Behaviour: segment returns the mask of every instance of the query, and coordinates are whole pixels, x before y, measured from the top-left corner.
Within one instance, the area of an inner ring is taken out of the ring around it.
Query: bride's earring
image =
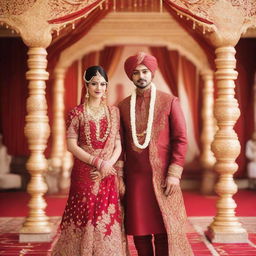
[[[88,89],[87,87],[86,92],[85,98],[88,99],[89,98],[89,94]]]

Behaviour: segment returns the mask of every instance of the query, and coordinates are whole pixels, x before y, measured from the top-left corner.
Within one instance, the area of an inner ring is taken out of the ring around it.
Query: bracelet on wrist
[[[90,155],[88,159],[88,164],[93,165],[94,156]]]
[[[175,164],[171,164],[168,169],[167,175],[170,176],[172,176],[180,179],[181,178],[182,170],[183,172],[183,167],[180,166]]]

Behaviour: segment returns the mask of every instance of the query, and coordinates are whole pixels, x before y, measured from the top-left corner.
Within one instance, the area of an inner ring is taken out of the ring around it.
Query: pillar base
[[[45,221],[44,226],[41,222],[40,224],[39,222],[37,226],[33,225],[33,226],[28,225],[31,223],[28,223],[21,228],[19,232],[19,241],[22,242],[49,242],[51,241],[53,236],[56,232],[56,228],[50,223]]]
[[[19,241],[20,243],[35,242],[51,242],[54,234],[52,233],[20,233],[19,236]]]
[[[209,240],[213,243],[248,243],[248,235],[246,231],[247,230],[241,229],[241,232],[224,232],[214,231],[212,228],[208,227],[208,229],[205,233],[205,234]]]

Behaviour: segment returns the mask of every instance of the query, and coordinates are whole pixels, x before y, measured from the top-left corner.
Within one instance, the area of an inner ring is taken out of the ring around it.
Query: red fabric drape
[[[196,66],[187,59],[186,57],[182,56],[181,59],[181,70],[182,70],[184,86],[187,94],[190,106],[194,129],[195,137],[198,145],[200,145],[199,133],[199,129],[200,113],[199,114],[200,109],[198,107],[199,98],[198,85],[199,80]]]
[[[0,43],[0,131],[3,135],[3,142],[7,147],[9,154],[16,156],[24,156],[28,155],[28,151],[27,140],[24,134],[25,117],[26,113],[26,100],[28,96],[28,89],[27,87],[28,83],[25,77],[25,73],[27,70],[27,48],[20,38],[1,38]]]
[[[66,72],[65,79],[65,96],[64,100],[65,108],[65,117],[67,117],[67,113],[73,108],[77,105],[77,95],[78,73],[78,61],[76,61],[70,66]]]
[[[108,75],[109,77],[110,75],[108,73],[115,58],[115,54],[116,55],[119,48],[119,46],[106,46],[101,52],[100,50],[99,59],[99,65],[100,65],[104,68]]]
[[[102,0],[98,0],[93,3],[87,6],[80,10],[66,15],[58,18],[47,21],[51,24],[59,24],[67,22],[78,18],[84,15],[88,14],[88,12],[89,12],[99,4]]]
[[[179,53],[176,51],[171,51],[169,50],[165,47],[150,47],[150,49],[153,55],[157,58],[158,62],[159,68],[167,84],[170,88],[173,95],[178,96],[178,69]]]
[[[49,69],[52,70],[56,64],[61,53],[64,50],[70,46],[75,43],[87,34],[92,27],[105,17],[108,12],[110,12],[111,8],[103,10],[101,10],[98,8],[89,14],[87,18],[80,21],[80,22],[76,24],[76,28],[74,30],[68,31],[71,28],[67,28],[66,35],[62,37],[58,40],[51,44],[49,48],[48,47],[49,58],[48,56],[49,62]]]
[[[193,21],[184,19],[182,19],[178,16],[176,11],[172,8],[170,4],[170,0],[165,0],[164,3],[165,8],[169,13],[182,27],[200,46],[204,51],[208,59],[209,64],[212,69],[215,69],[215,65],[214,61],[215,57],[215,50],[213,46],[211,44],[202,33],[200,29],[196,29],[198,28],[193,29]]]
[[[241,146],[241,153],[238,157],[236,162],[237,162],[239,166],[238,170],[235,174],[235,177],[241,178],[247,176],[247,165],[248,161],[245,156],[245,148],[246,142],[250,139],[255,128],[254,125],[254,113],[253,106],[254,98],[253,100],[254,94],[253,88],[254,82],[254,75],[256,71],[256,38],[246,38],[244,39],[240,39],[236,47],[237,52],[236,56],[237,60],[237,64],[238,78],[235,83],[236,83],[236,90],[235,88],[236,97],[238,101],[241,114],[234,128],[238,136]]]
[[[84,75],[84,71],[89,67],[94,65],[98,65],[98,54],[100,54],[96,51],[92,52],[91,52],[85,55],[82,59],[82,73],[83,71],[82,75]]]

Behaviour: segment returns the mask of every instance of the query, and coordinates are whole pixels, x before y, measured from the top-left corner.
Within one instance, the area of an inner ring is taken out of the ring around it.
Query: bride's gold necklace
[[[88,103],[86,107],[87,112],[91,119],[92,120],[96,122],[99,122],[105,114],[105,109],[103,104],[101,104],[97,107],[88,106],[90,105]]]
[[[91,147],[92,147],[91,140],[91,134],[90,130],[89,119],[95,122],[96,128],[96,140],[101,142],[105,142],[110,132],[110,126],[111,128],[109,111],[107,107],[107,106],[102,104],[98,107],[91,107],[87,104],[84,104],[84,114],[87,114],[87,119],[85,115],[85,132],[87,144]],[[101,136],[100,138],[100,121],[105,115],[107,118],[107,128],[105,133],[102,138]]]

